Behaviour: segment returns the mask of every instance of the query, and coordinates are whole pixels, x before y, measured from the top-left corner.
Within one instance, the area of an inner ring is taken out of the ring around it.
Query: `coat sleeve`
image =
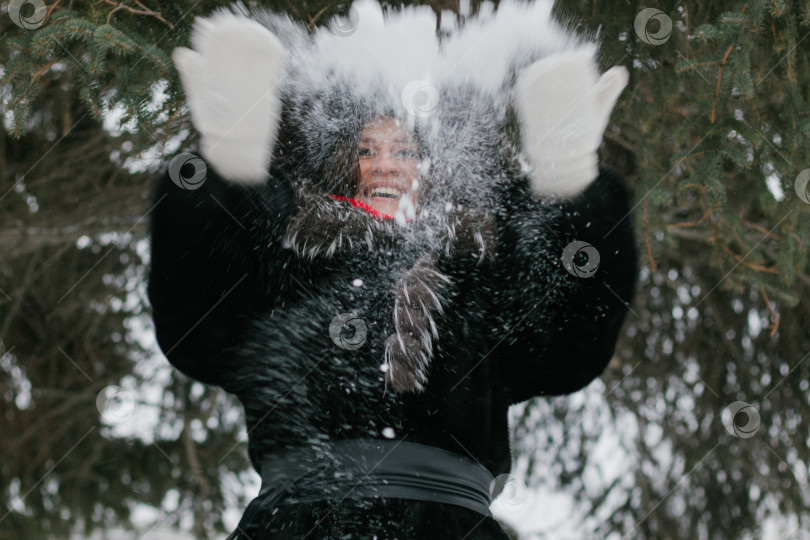
[[[225,181],[210,166],[202,186],[194,190],[182,189],[173,183],[167,172],[158,179],[153,195],[148,292],[158,344],[171,363],[188,376],[209,384],[223,384],[222,373],[229,368],[227,348],[238,346],[252,314],[271,308],[279,293],[281,272],[285,271],[287,252],[281,248],[282,234],[296,205],[292,189],[277,168],[272,167],[270,180],[260,185],[248,186]]]
[[[583,387],[602,373],[613,355],[620,330],[634,295],[637,272],[637,254],[627,193],[622,180],[604,169],[595,181],[576,198],[553,204],[543,203],[531,195],[525,181],[514,182],[503,190],[501,209],[498,214],[498,259],[494,270],[492,354],[510,403],[517,403],[539,395],[558,395],[573,392]],[[568,246],[576,241],[585,242],[594,247],[583,249],[576,256]],[[596,261],[589,257],[598,256],[598,268],[594,271],[589,270]]]

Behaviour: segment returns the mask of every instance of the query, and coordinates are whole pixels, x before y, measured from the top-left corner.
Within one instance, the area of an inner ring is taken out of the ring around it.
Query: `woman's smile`
[[[394,118],[386,117],[368,123],[362,131],[358,147],[358,157],[360,169],[360,183],[355,198],[375,209],[392,217],[395,213],[403,196],[408,196],[414,204],[418,178],[419,149],[412,135],[400,126]]]

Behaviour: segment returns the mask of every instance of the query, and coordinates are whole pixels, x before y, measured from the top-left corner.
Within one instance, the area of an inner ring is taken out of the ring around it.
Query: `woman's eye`
[[[358,150],[358,155],[361,156],[371,156],[372,154],[370,148],[366,147],[359,147]]]
[[[410,159],[417,159],[418,157],[418,153],[416,150],[412,149],[403,149],[398,152],[399,157]]]

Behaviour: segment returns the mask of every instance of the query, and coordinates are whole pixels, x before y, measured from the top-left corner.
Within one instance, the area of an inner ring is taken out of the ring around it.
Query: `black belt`
[[[241,529],[248,524],[259,509],[292,504],[351,498],[396,498],[453,504],[467,508],[488,517],[492,517],[489,507],[492,501],[493,476],[485,467],[460,455],[435,447],[398,440],[368,439],[351,439],[325,442],[317,447],[304,447],[285,450],[268,455],[262,465],[262,487],[258,496],[248,506],[240,524]]]

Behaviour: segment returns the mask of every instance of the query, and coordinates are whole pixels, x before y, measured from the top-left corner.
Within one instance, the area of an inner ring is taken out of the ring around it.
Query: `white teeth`
[[[387,187],[381,187],[376,189],[369,195],[372,197],[385,197],[390,195],[396,198],[400,197],[403,191],[395,188]]]

